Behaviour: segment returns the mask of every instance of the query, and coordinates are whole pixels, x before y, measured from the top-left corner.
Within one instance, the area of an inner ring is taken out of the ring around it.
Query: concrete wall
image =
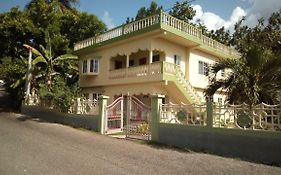
[[[36,118],[38,118],[44,121],[54,123],[58,123],[71,126],[73,127],[80,128],[90,129],[96,131],[98,131],[99,123],[99,116],[84,115],[76,114],[68,114],[62,113],[49,109],[37,106],[27,106],[23,105],[21,109],[21,113]]]
[[[231,129],[215,128],[211,128],[196,126],[188,126],[184,125],[168,124],[160,123],[158,132],[159,134],[159,143],[161,143],[179,147],[186,148],[197,151],[203,151],[220,155],[234,157],[238,157],[243,159],[277,165],[281,166],[281,132],[260,131],[246,130]]]

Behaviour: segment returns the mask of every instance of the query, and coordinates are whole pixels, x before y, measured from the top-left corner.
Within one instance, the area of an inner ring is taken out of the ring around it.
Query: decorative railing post
[[[162,95],[154,95],[152,96],[151,111],[152,109],[151,114],[151,140],[155,142],[157,142],[159,139],[159,131],[160,115],[160,106],[162,103],[162,99],[166,96]]]
[[[208,96],[207,99],[207,126],[208,128],[212,128],[213,126],[213,103],[212,96]]]
[[[106,112],[107,102],[109,98],[110,97],[102,95],[100,96],[99,97],[99,118],[98,123],[99,123],[98,127],[98,131],[102,134],[105,134],[106,120]]]

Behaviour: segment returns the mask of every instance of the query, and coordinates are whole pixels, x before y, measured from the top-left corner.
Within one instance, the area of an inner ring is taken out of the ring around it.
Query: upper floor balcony
[[[166,13],[164,12],[159,13],[161,14],[157,14],[126,24],[120,26],[105,32],[101,34],[87,39],[79,42],[75,44],[74,49],[75,52],[80,52],[86,49],[94,47],[98,47],[104,45],[109,44],[116,41],[120,41],[132,36],[138,35],[147,32],[159,29],[170,32],[187,40],[189,40],[199,46],[203,50],[210,52],[217,53],[226,57],[235,57],[233,58],[239,57],[239,53],[234,49],[212,39],[202,34],[202,30],[195,27]]]

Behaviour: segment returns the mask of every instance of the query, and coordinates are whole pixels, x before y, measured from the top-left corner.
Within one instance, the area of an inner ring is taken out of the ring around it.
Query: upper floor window
[[[99,72],[99,59],[86,59],[88,60],[83,60],[82,65],[82,73],[85,74],[89,73],[90,74],[98,74]]]
[[[139,65],[145,65],[146,63],[147,58],[140,58],[139,61]]]
[[[98,73],[99,72],[99,68],[98,59],[91,59],[90,62],[90,73]]]
[[[181,57],[178,55],[174,55],[174,64],[179,65],[180,65],[181,61]]]
[[[88,72],[87,71],[87,66],[88,68],[87,63],[88,65],[87,61],[88,60],[83,60],[82,71],[84,73]]]
[[[135,60],[129,60],[129,67],[132,66],[136,65],[135,64]]]
[[[201,61],[199,61],[199,74],[201,74],[207,76],[209,75],[209,70],[208,63]]]
[[[160,61],[160,55],[158,53],[157,55],[153,55],[152,62],[155,62]]]

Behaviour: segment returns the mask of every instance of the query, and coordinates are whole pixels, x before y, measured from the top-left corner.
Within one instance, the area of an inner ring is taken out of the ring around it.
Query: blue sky
[[[193,7],[198,11],[194,20],[201,20],[210,30],[220,28],[222,25],[231,30],[233,26],[242,16],[246,16],[246,21],[247,25],[254,25],[258,17],[263,17],[267,18],[272,12],[278,10],[281,6],[281,0],[196,0],[192,2]],[[143,6],[149,6],[152,0],[84,0],[80,0],[80,2],[76,7],[82,11],[86,11],[95,14],[108,25],[109,28],[115,27],[121,24],[125,21],[127,17],[134,17],[138,9]],[[0,0],[0,12],[9,11],[10,8],[19,5],[22,9],[29,0]],[[162,5],[165,9],[169,9],[175,4],[176,0],[155,0],[157,4]],[[184,0],[177,0],[182,1]]]

